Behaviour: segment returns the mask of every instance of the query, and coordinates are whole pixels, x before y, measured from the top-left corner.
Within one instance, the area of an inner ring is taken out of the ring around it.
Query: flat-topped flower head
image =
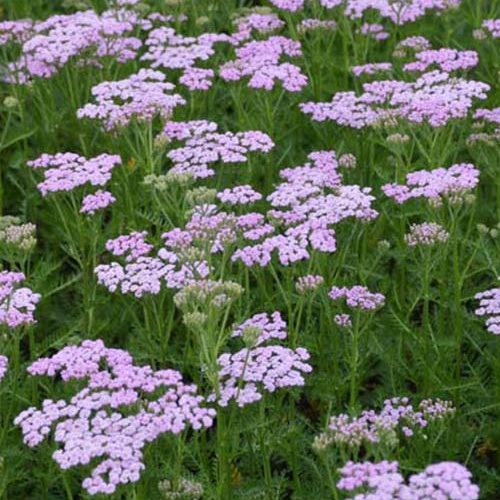
[[[299,293],[303,294],[309,291],[314,290],[324,283],[324,278],[320,275],[306,275],[298,278],[295,284],[296,289]]]
[[[439,69],[448,73],[457,70],[466,70],[475,67],[479,61],[477,52],[468,50],[464,51],[447,48],[443,48],[435,50],[424,50],[415,54],[416,61],[405,64],[403,68],[406,71],[414,71],[421,72],[425,71],[431,66],[435,66]]]
[[[138,481],[145,466],[143,462],[143,447],[165,433],[178,434],[188,427],[198,430],[212,425],[215,411],[205,406],[204,398],[197,394],[197,386],[184,384],[180,372],[167,369],[155,371],[149,366],[134,366],[132,357],[124,350],[107,348],[101,340],[92,341],[86,340],[79,346],[68,346],[49,358],[41,358],[27,368],[30,375],[46,375],[54,378],[59,373],[63,381],[83,380],[87,384],[68,401],[45,399],[40,410],[34,406],[19,414],[14,421],[22,430],[25,443],[31,447],[37,446],[48,437],[53,427],[54,440],[62,446],[51,455],[63,470],[80,465],[85,466],[92,463],[92,471],[82,484],[89,494],[114,493],[118,485]]]
[[[18,272],[4,271],[0,271],[0,325],[4,324],[8,327],[13,328],[26,324],[31,324],[35,323],[34,313],[36,306],[42,295],[33,292],[30,288],[19,286],[25,279],[25,274]]]
[[[284,89],[291,92],[297,92],[307,85],[307,77],[303,74],[298,66],[288,62],[280,62],[283,56],[295,57],[302,55],[300,43],[282,36],[272,36],[266,40],[261,41],[253,40],[236,49],[236,60],[222,64],[219,71],[221,78],[226,81],[238,81],[245,77],[249,77],[248,88],[272,90],[277,80],[281,83]]]
[[[488,316],[488,317],[485,323],[488,331],[493,334],[500,335],[500,288],[493,288],[486,291],[475,294],[475,298],[480,301],[480,307],[474,311],[477,316]]]
[[[121,158],[117,155],[102,154],[96,157],[88,159],[73,153],[58,153],[54,155],[44,154],[37,159],[27,163],[29,167],[44,169],[44,181],[38,184],[38,187],[44,197],[51,192],[71,191],[80,186],[87,184],[94,186],[104,186],[111,178],[113,169],[117,166],[121,164]]]
[[[83,198],[80,213],[86,213],[90,215],[94,215],[98,211],[103,209],[107,207],[116,201],[116,198],[108,191],[104,191],[99,189],[93,194],[88,195]]]
[[[449,500],[477,500],[479,496],[479,487],[471,482],[472,475],[468,469],[456,462],[441,462],[426,467],[422,472],[410,475],[406,484],[403,476],[398,470],[399,465],[397,461],[392,462],[384,461],[376,463],[368,462],[357,463],[350,461],[338,471],[342,477],[337,484],[338,488],[355,494],[347,500],[426,500],[430,499]]]
[[[404,239],[407,245],[411,247],[424,246],[430,246],[447,241],[449,234],[441,225],[433,222],[426,222],[419,224],[411,224],[409,233],[405,234]]]
[[[164,120],[168,120],[177,106],[187,103],[181,95],[169,93],[176,87],[172,84],[165,81],[166,77],[162,72],[142,68],[137,74],[132,75],[126,79],[118,81],[103,82],[93,87],[91,92],[97,104],[88,103],[77,111],[78,118],[89,118],[101,121],[105,130],[113,130],[117,128],[127,126],[133,119],[143,122],[151,121],[157,115],[161,116]]]
[[[374,310],[385,305],[385,297],[383,294],[370,292],[366,286],[358,285],[350,287],[332,287],[328,295],[333,300],[337,300],[344,297],[347,305],[351,308],[358,308],[364,310]]]
[[[0,382],[1,382],[5,375],[7,371],[8,367],[8,359],[6,356],[0,355]]]
[[[396,202],[400,204],[404,203],[410,199],[423,197],[426,198],[435,205],[440,205],[445,197],[452,203],[461,203],[466,195],[476,187],[479,181],[479,171],[473,164],[457,164],[447,168],[438,168],[430,171],[424,170],[417,171],[407,174],[406,179],[406,184],[387,184],[382,186],[382,190],[388,197],[393,198]]]

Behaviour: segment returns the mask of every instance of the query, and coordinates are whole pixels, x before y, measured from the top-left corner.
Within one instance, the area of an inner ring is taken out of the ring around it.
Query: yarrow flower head
[[[59,373],[63,381],[86,380],[88,384],[68,401],[45,399],[40,410],[33,406],[19,414],[14,421],[22,430],[25,443],[31,447],[38,445],[49,435],[53,426],[55,442],[63,446],[51,455],[63,470],[80,465],[94,464],[91,474],[81,483],[89,494],[113,493],[118,485],[138,481],[144,467],[142,448],[165,433],[178,434],[189,426],[196,430],[212,426],[215,410],[205,407],[203,397],[197,394],[197,386],[184,384],[180,373],[173,370],[154,370],[149,366],[135,366],[131,356],[124,350],[107,348],[101,340],[92,341],[88,340],[79,345],[66,347],[50,358],[41,358],[27,368],[30,375],[45,375],[53,377]]]
[[[121,164],[121,158],[117,155],[102,154],[96,157],[89,159],[78,155],[74,153],[58,153],[54,155],[44,154],[37,159],[27,163],[29,167],[44,169],[44,181],[37,185],[43,196],[52,192],[71,191],[78,187],[88,183],[94,186],[103,186],[111,179],[112,171],[116,166]]]
[[[423,400],[416,409],[406,397],[397,397],[385,400],[382,410],[378,413],[373,410],[364,410],[359,416],[353,417],[344,413],[331,417],[327,431],[315,439],[326,447],[331,444],[342,445],[352,448],[356,448],[369,443],[380,443],[394,447],[398,445],[401,437],[410,437],[428,427],[432,422],[441,421],[453,415],[455,410],[451,402],[438,399],[434,400]]]
[[[295,284],[296,290],[301,294],[305,293],[308,291],[314,290],[324,283],[324,278],[320,275],[306,275],[298,278]]]
[[[486,323],[487,330],[491,333],[496,335],[500,335],[500,288],[492,288],[492,289],[475,294],[475,298],[480,301],[480,307],[474,311],[477,316],[488,316]]]
[[[479,171],[473,164],[457,164],[447,168],[439,168],[429,171],[424,170],[416,171],[406,175],[406,185],[392,184],[387,184],[382,186],[382,190],[388,197],[393,198],[396,202],[400,204],[404,203],[410,199],[423,197],[426,198],[435,205],[440,205],[445,197],[452,203],[461,203],[466,195],[477,186],[479,179]]]
[[[8,248],[19,250],[23,252],[28,252],[34,248],[36,244],[36,226],[31,223],[21,224],[21,220],[16,217],[8,216],[0,217],[0,242],[2,243]]]
[[[218,363],[220,367],[219,376],[219,389],[218,394],[213,394],[209,397],[209,401],[216,401],[221,406],[226,407],[232,399],[240,407],[261,400],[265,391],[272,393],[279,389],[287,387],[304,386],[304,374],[311,372],[312,368],[307,362],[310,356],[306,349],[299,347],[294,350],[277,344],[266,344],[271,340],[277,340],[286,338],[285,324],[278,313],[273,313],[270,319],[266,314],[256,315],[235,329],[232,335],[244,337],[256,328],[255,347],[246,347],[235,353],[225,353],[219,356]]]
[[[432,222],[427,222],[420,224],[412,224],[410,227],[410,232],[403,237],[407,245],[411,247],[422,246],[431,246],[436,244],[445,242],[449,238],[449,233],[439,224]]]
[[[217,194],[217,197],[221,202],[230,204],[231,205],[245,205],[253,203],[262,199],[262,195],[256,191],[249,185],[242,185],[231,188],[225,189]]]
[[[102,122],[105,129],[110,130],[126,126],[134,119],[143,122],[151,121],[158,114],[165,120],[170,118],[175,108],[186,103],[183,97],[178,94],[168,93],[176,87],[172,84],[167,82],[163,73],[149,69],[141,69],[138,73],[119,81],[103,82],[93,87],[91,92],[98,104],[89,103],[77,111],[77,118],[85,118],[96,119]]]
[[[294,57],[302,55],[299,42],[282,36],[273,36],[263,41],[252,40],[236,50],[236,60],[225,63],[220,68],[220,77],[226,81],[238,81],[244,77],[249,76],[248,88],[272,90],[276,80],[281,82],[285,90],[292,92],[297,92],[307,85],[307,78],[296,65],[286,62],[280,62],[282,56]]]
[[[385,296],[380,293],[371,293],[366,286],[356,285],[351,287],[339,287],[333,286],[328,295],[332,300],[336,300],[340,298],[346,298],[346,304],[351,308],[359,308],[365,310],[374,310],[384,305],[385,301]]]
[[[350,492],[356,490],[357,494],[347,500],[425,500],[429,499],[452,500],[477,500],[479,496],[479,487],[471,482],[471,473],[463,466],[455,462],[442,462],[428,466],[422,472],[411,475],[406,484],[403,477],[398,471],[398,462],[392,462],[384,461],[376,463],[368,462],[356,463],[351,461],[339,470],[341,478],[337,484],[337,488]]]
[[[493,38],[500,38],[500,19],[488,19],[483,21],[482,26],[490,35]]]
[[[82,206],[79,213],[87,213],[90,215],[94,215],[96,211],[101,210],[107,207],[116,201],[116,199],[110,191],[97,190],[94,194],[90,194],[84,197],[82,201]]]

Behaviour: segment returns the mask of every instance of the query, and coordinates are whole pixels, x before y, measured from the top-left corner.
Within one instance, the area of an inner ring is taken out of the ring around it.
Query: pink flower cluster
[[[500,288],[492,288],[492,289],[475,294],[475,298],[480,301],[480,307],[474,311],[477,316],[489,316],[486,322],[487,329],[491,334],[500,335]]]
[[[275,312],[270,317],[265,314],[257,314],[235,329],[232,336],[244,336],[249,329],[254,329],[258,332],[255,347],[242,349],[235,353],[225,353],[219,356],[218,363],[221,368],[219,372],[219,393],[210,395],[209,400],[216,401],[221,406],[227,406],[231,400],[235,401],[239,407],[261,400],[263,396],[263,391],[274,392],[278,389],[286,387],[303,386],[305,382],[303,375],[312,371],[312,367],[307,362],[310,356],[307,350],[300,347],[294,350],[280,345],[261,345],[270,340],[283,340],[288,336],[285,330],[286,324],[279,313]]]
[[[489,19],[483,21],[482,26],[484,28],[488,31],[493,38],[500,38],[500,19]]]
[[[111,179],[112,171],[117,165],[121,164],[121,158],[117,155],[102,154],[91,159],[87,159],[74,153],[58,153],[54,155],[44,154],[35,160],[27,162],[29,167],[47,169],[44,173],[44,181],[38,184],[38,187],[44,197],[50,192],[71,191],[78,187],[89,183],[94,186],[103,186]]]
[[[87,213],[91,215],[94,215],[96,211],[101,210],[107,207],[116,201],[116,198],[108,191],[104,191],[99,189],[93,194],[88,195],[83,198],[80,213]]]
[[[119,291],[123,294],[131,293],[140,299],[144,294],[158,294],[163,286],[172,289],[180,289],[195,280],[207,277],[209,273],[209,268],[207,262],[199,257],[195,259],[190,259],[188,254],[181,249],[177,253],[164,247],[159,250],[154,257],[147,255],[154,247],[145,241],[146,232],[134,232],[129,235],[124,235],[108,241],[105,247],[116,256],[125,256],[125,265],[115,261],[108,264],[101,264],[94,269],[99,284],[103,285],[111,292]]]
[[[360,33],[364,35],[369,35],[375,40],[381,41],[386,39],[389,37],[389,33],[385,31],[385,29],[383,25],[376,23],[364,23],[360,29]]]
[[[333,300],[337,300],[340,298],[345,298],[347,305],[351,308],[359,308],[365,310],[374,310],[385,305],[385,297],[383,294],[370,292],[366,286],[358,285],[350,287],[332,287],[328,295]]]
[[[367,74],[371,75],[380,72],[388,72],[392,70],[392,63],[370,63],[363,65],[357,66],[353,66],[352,69],[353,74],[357,77],[361,76],[363,74]]]
[[[410,232],[403,237],[407,245],[411,247],[422,246],[431,246],[436,244],[445,242],[449,238],[449,233],[439,224],[432,222],[427,222],[420,224],[412,224],[410,227]]]
[[[370,195],[370,188],[361,188],[356,185],[342,185],[342,175],[337,171],[338,167],[335,151],[319,151],[309,154],[309,161],[302,166],[281,170],[280,175],[284,181],[267,198],[273,207],[279,207],[283,210],[273,209],[268,212],[268,220],[279,222],[283,234],[275,234],[258,243],[238,249],[233,255],[233,261],[240,260],[247,266],[257,264],[264,267],[271,261],[273,251],[277,251],[281,265],[285,265],[311,257],[308,249],[309,245],[315,250],[332,254],[336,249],[335,231],[330,227],[351,216],[366,221],[374,218],[379,214],[370,206],[375,197]]]
[[[184,70],[183,75],[179,78],[179,82],[185,86],[191,91],[198,90],[204,91],[209,89],[212,85],[212,80],[216,73],[212,69],[208,69],[193,67],[189,67]]]
[[[285,26],[285,24],[276,14],[268,14],[252,13],[242,18],[239,18],[236,22],[238,30],[233,36],[233,40],[240,42],[250,39],[253,31],[260,33],[268,33],[279,30]]]
[[[103,82],[93,87],[91,92],[98,104],[88,103],[77,111],[77,118],[85,118],[96,119],[102,122],[105,129],[110,130],[126,126],[134,119],[141,121],[151,121],[156,115],[160,115],[164,120],[169,120],[176,106],[183,105],[187,102],[178,94],[168,94],[176,86],[165,81],[165,75],[161,72],[148,69],[142,69],[136,74],[132,75],[128,78],[123,80],[110,82]]]
[[[307,276],[302,276],[298,278],[295,284],[296,289],[298,293],[304,293],[311,290],[314,290],[324,283],[324,278],[320,275],[305,275]]]
[[[221,202],[230,204],[231,205],[245,205],[253,203],[262,199],[262,195],[256,191],[249,185],[242,185],[231,188],[225,189],[217,194],[217,197]]]
[[[451,78],[448,73],[435,70],[424,74],[414,82],[409,82],[394,80],[378,81],[362,84],[363,92],[358,97],[354,91],[345,91],[336,93],[330,102],[307,102],[300,105],[302,112],[311,115],[314,121],[321,121],[331,120],[339,125],[352,127],[357,129],[387,123],[392,124],[398,119],[404,119],[416,123],[428,122],[432,127],[442,127],[452,120],[466,117],[474,99],[485,99],[490,86],[484,83],[455,77]]]
[[[26,287],[17,286],[25,280],[25,274],[18,272],[0,271],[0,325],[3,324],[13,328],[26,324],[36,323],[33,314],[42,295],[33,292],[32,290]]]
[[[338,488],[349,492],[356,490],[357,494],[347,500],[426,500],[430,499],[449,500],[477,500],[479,496],[479,487],[471,482],[471,473],[463,466],[455,462],[442,462],[428,466],[421,472],[410,476],[407,483],[398,471],[398,462],[392,462],[384,461],[376,463],[368,462],[356,463],[351,461],[339,470],[341,478],[337,484]]]
[[[256,151],[267,153],[275,146],[269,135],[259,131],[233,132],[220,133],[216,132],[217,126],[214,122],[198,121],[190,121],[188,122],[167,122],[162,135],[168,139],[185,140],[185,146],[170,150],[167,156],[174,164],[170,171],[172,173],[189,174],[196,178],[205,178],[215,175],[214,169],[209,168],[209,164],[218,162],[227,163],[238,163],[247,162],[247,153]]]
[[[22,30],[19,37],[22,42],[21,55],[17,61],[9,64],[9,69],[12,73],[8,77],[9,81],[15,82],[26,83],[33,77],[49,78],[70,62],[75,61],[80,64],[98,64],[103,58],[110,57],[121,63],[134,59],[142,44],[140,40],[132,35],[139,23],[137,15],[131,11],[119,10],[109,10],[99,14],[92,10],[87,10],[68,15],[55,15],[42,22],[34,23],[31,28],[27,25],[16,25],[17,31]]]
[[[477,52],[468,50],[464,51],[446,48],[442,48],[437,50],[425,50],[414,54],[417,61],[408,63],[404,65],[404,71],[416,71],[421,72],[426,71],[429,67],[434,65],[443,71],[449,72],[461,69],[469,69],[476,66],[479,61]]]
[[[307,85],[307,78],[301,71],[299,67],[293,64],[279,62],[282,56],[294,57],[303,55],[299,42],[282,36],[272,36],[266,40],[260,41],[252,40],[236,50],[236,59],[223,64],[220,68],[220,77],[226,81],[238,81],[244,77],[250,77],[248,87],[258,89],[273,90],[276,80],[280,81],[285,89],[291,92],[297,92]]]
[[[302,20],[298,26],[299,31],[305,31],[318,29],[335,30],[337,27],[337,23],[333,20],[323,20],[315,18],[307,18]]]
[[[5,375],[7,371],[8,367],[8,359],[6,356],[0,355],[0,382],[1,382]]]
[[[30,375],[46,375],[54,378],[59,372],[63,381],[86,379],[88,384],[68,401],[45,399],[40,410],[33,406],[19,414],[14,421],[22,430],[25,443],[31,447],[38,445],[49,435],[54,425],[54,440],[63,446],[51,455],[62,469],[89,464],[96,459],[101,459],[81,485],[92,495],[99,493],[113,493],[118,485],[137,481],[144,466],[142,448],[164,433],[178,434],[190,425],[194,430],[212,426],[215,410],[204,407],[204,398],[197,394],[197,386],[184,384],[180,373],[173,370],[154,371],[150,366],[136,366],[128,352],[118,349],[106,348],[101,340],[92,341],[86,340],[79,346],[66,347],[50,358],[42,358],[34,362],[28,369]]]
[[[343,444],[352,447],[358,447],[365,443],[396,442],[398,431],[407,437],[413,436],[416,430],[425,428],[432,422],[444,419],[454,414],[455,409],[449,401],[435,400],[423,400],[416,410],[406,397],[397,397],[385,400],[382,410],[378,413],[373,410],[364,410],[359,417],[352,417],[346,414],[341,414],[331,417],[326,435],[329,443]]]
[[[481,108],[476,109],[473,116],[474,120],[483,120],[486,122],[497,124],[500,124],[500,107],[491,109]]]
[[[447,168],[438,168],[430,171],[422,170],[416,171],[406,175],[406,185],[392,184],[387,184],[382,187],[383,192],[389,197],[394,199],[397,203],[401,204],[413,198],[425,197],[434,204],[438,205],[442,203],[442,198],[449,198],[452,203],[462,202],[464,195],[476,187],[479,181],[479,171],[471,164],[457,164]]]

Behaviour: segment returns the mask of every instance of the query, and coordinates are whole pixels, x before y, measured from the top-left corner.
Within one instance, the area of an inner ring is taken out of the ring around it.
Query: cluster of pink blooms
[[[369,63],[364,65],[354,66],[352,68],[352,72],[357,78],[363,74],[367,74],[371,75],[380,72],[388,72],[392,70],[392,63],[385,63]]]
[[[404,436],[409,437],[413,436],[416,430],[425,428],[432,422],[444,419],[454,414],[455,409],[449,401],[435,400],[423,400],[416,410],[406,397],[401,398],[397,397],[385,401],[380,414],[373,410],[364,410],[359,417],[352,417],[346,414],[341,414],[331,417],[328,427],[327,438],[329,443],[344,444],[350,447],[358,447],[365,443],[378,443],[387,441],[394,441],[397,431],[401,431]]]
[[[249,185],[242,185],[231,188],[225,189],[217,194],[217,197],[221,202],[230,204],[231,205],[244,205],[253,203],[262,199],[262,195],[256,191]]]
[[[333,20],[323,20],[315,18],[307,18],[302,20],[298,26],[299,31],[304,31],[318,29],[335,30],[337,27],[337,23]]]
[[[404,53],[406,53],[406,49],[410,49],[412,51],[421,52],[430,49],[431,45],[429,41],[425,37],[421,36],[410,36],[400,41],[396,46],[397,53],[404,49]]]
[[[302,112],[312,115],[312,119],[320,122],[330,120],[340,125],[359,129],[386,123],[392,124],[398,119],[404,119],[416,123],[428,122],[433,127],[445,126],[450,120],[465,118],[472,104],[474,99],[485,99],[490,86],[481,82],[455,77],[450,77],[449,73],[436,70],[423,74],[414,83],[397,80],[376,81],[363,84],[363,92],[358,97],[354,91],[345,91],[336,93],[330,102],[307,102],[300,105]]]
[[[385,29],[383,25],[376,23],[364,23],[360,29],[360,33],[364,35],[369,35],[375,40],[381,41],[386,39],[389,37],[389,33],[385,31]]]
[[[478,316],[489,316],[486,322],[487,329],[491,334],[500,335],[500,288],[492,288],[492,289],[476,294],[475,298],[480,301],[480,307],[474,312]]]
[[[348,0],[344,2],[341,0],[318,0],[322,6],[330,9],[343,4],[345,8],[344,14],[353,19],[362,18],[367,10],[373,10],[377,11],[381,17],[386,18],[397,24],[403,24],[414,21],[419,18],[425,15],[427,10],[443,10],[456,7],[460,4],[460,0]],[[293,12],[302,9],[306,1],[312,0],[270,0],[272,4],[281,9]]]
[[[253,40],[236,49],[236,59],[223,64],[219,71],[221,78],[225,81],[238,81],[244,77],[250,77],[248,87],[258,89],[273,90],[276,80],[280,81],[285,89],[291,92],[297,92],[307,85],[307,78],[301,71],[299,67],[291,63],[280,61],[283,56],[293,57],[302,55],[301,47],[299,42],[282,36],[272,36],[266,40],[261,41]]]
[[[314,290],[324,283],[324,278],[320,275],[306,275],[298,278],[295,284],[296,290],[300,293],[304,293],[311,290]]]
[[[152,246],[144,242],[145,233],[134,233],[108,241],[107,248],[114,254],[118,256],[125,256],[125,265],[115,261],[97,266],[94,271],[100,284],[104,286],[111,292],[119,291],[123,294],[131,293],[139,298],[146,294],[158,294],[164,286],[171,289],[180,289],[194,280],[207,277],[209,273],[208,265],[205,260],[184,258],[184,253],[171,251],[164,247],[159,250],[155,256],[146,255],[152,250]]]
[[[474,120],[482,120],[489,123],[500,124],[500,107],[491,109],[481,108],[476,109],[473,116]]]
[[[493,38],[500,38],[500,19],[489,19],[483,21],[482,26],[484,28],[488,31]]]
[[[351,461],[339,470],[341,478],[337,484],[337,488],[350,492],[356,490],[353,496],[346,500],[426,500],[430,499],[449,500],[477,500],[479,496],[479,487],[471,482],[472,475],[468,469],[456,462],[442,462],[430,465],[419,473],[410,475],[406,484],[403,476],[398,471],[399,463],[384,461],[378,463],[366,462],[356,463]]]
[[[479,60],[477,52],[469,50],[464,51],[447,48],[443,48],[436,50],[425,50],[415,54],[416,61],[405,64],[403,68],[406,71],[416,71],[421,72],[426,71],[429,67],[434,65],[443,71],[449,72],[461,69],[469,69],[476,66]]]
[[[342,328],[348,328],[352,327],[352,319],[351,315],[343,313],[344,314],[336,314],[334,317],[334,321],[336,325]]]
[[[94,215],[96,211],[102,210],[110,205],[116,201],[116,199],[110,191],[104,191],[99,189],[93,194],[88,195],[83,198],[80,213],[87,213],[91,215]]]
[[[398,184],[387,184],[382,187],[383,192],[389,197],[394,199],[397,203],[401,204],[413,198],[425,197],[435,205],[441,204],[443,198],[448,198],[451,202],[456,203],[461,202],[466,194],[475,188],[479,181],[479,171],[473,164],[457,164],[447,168],[438,168],[430,171],[422,170],[417,171],[407,174],[406,179],[406,184],[402,185]]]
[[[347,306],[351,308],[359,308],[365,310],[374,310],[385,305],[385,297],[383,294],[370,292],[366,286],[358,285],[350,287],[332,287],[328,295],[333,300],[337,300],[341,298],[345,298]]]
[[[212,80],[216,73],[211,69],[200,68],[194,67],[189,67],[184,70],[183,75],[179,79],[179,83],[187,87],[190,91],[199,90],[204,91],[209,89],[212,85]]]
[[[250,39],[253,30],[259,33],[268,33],[279,30],[285,26],[285,24],[276,14],[270,14],[252,13],[237,20],[237,27],[238,29],[237,33],[233,34],[233,38],[239,42]]]
[[[49,435],[54,425],[54,440],[62,445],[52,456],[62,469],[89,464],[96,459],[101,459],[81,485],[92,495],[99,493],[113,493],[118,485],[139,481],[140,471],[144,469],[142,450],[146,444],[155,440],[164,433],[178,434],[190,425],[194,430],[212,426],[215,410],[204,407],[204,398],[197,394],[197,386],[184,384],[180,373],[173,370],[154,371],[150,366],[135,366],[131,356],[124,350],[107,348],[101,340],[92,341],[86,340],[79,346],[66,347],[50,358],[40,358],[27,369],[30,375],[46,375],[54,378],[59,373],[63,381],[86,379],[87,385],[68,401],[44,399],[41,410],[33,406],[19,414],[14,421],[22,430],[25,443],[31,447],[38,445]]]
[[[209,399],[214,400],[221,406],[227,406],[232,399],[241,407],[262,399],[263,391],[274,392],[278,389],[286,387],[303,386],[305,382],[303,375],[312,371],[312,367],[307,362],[310,356],[306,349],[299,347],[294,350],[283,346],[274,344],[262,345],[270,340],[283,340],[287,337],[286,324],[279,313],[275,312],[270,316],[263,314],[257,314],[235,329],[233,333],[234,337],[245,337],[247,331],[257,331],[254,347],[246,347],[235,353],[225,353],[219,356],[218,363],[221,368],[219,372],[219,392],[217,396],[213,394]]]
[[[314,250],[332,254],[336,249],[335,231],[331,226],[351,217],[367,221],[375,218],[379,214],[370,206],[375,197],[370,195],[370,188],[362,188],[356,185],[342,185],[342,176],[337,170],[339,166],[336,157],[335,151],[317,151],[308,156],[310,161],[299,167],[283,169],[280,173],[280,177],[285,180],[267,198],[271,205],[282,210],[273,209],[268,212],[268,218],[272,221],[278,221],[283,233],[270,236],[261,242],[238,249],[233,255],[232,260],[241,260],[247,267],[256,264],[264,267],[271,261],[273,251],[277,251],[281,265],[286,265],[311,257],[308,248],[309,244]]]
[[[7,20],[0,22],[0,47],[6,45],[11,42],[22,43],[31,37],[30,33],[33,27],[33,21],[30,19],[22,19],[20,20]]]
[[[121,164],[121,158],[117,155],[102,154],[91,159],[87,159],[74,153],[58,153],[54,155],[44,154],[37,159],[27,163],[29,167],[46,169],[44,173],[44,180],[37,185],[43,196],[55,192],[68,192],[86,184],[94,186],[103,186],[109,182],[112,175],[112,171],[116,166]],[[107,191],[98,190],[93,194],[88,195],[83,199],[80,212],[93,215],[95,211],[104,208],[116,200],[112,194]]]
[[[98,64],[103,58],[110,57],[121,63],[134,59],[142,43],[138,38],[133,35],[140,21],[134,12],[122,10],[110,10],[98,15],[93,9],[68,15],[55,15],[44,21],[31,24],[27,21],[16,25],[18,41],[22,42],[21,55],[17,61],[8,64],[11,74],[7,78],[13,82],[28,83],[32,77],[49,78],[71,61],[76,61],[80,64]]]
[[[143,121],[151,121],[156,115],[160,115],[164,120],[169,120],[176,106],[183,105],[187,102],[178,94],[169,94],[176,86],[165,81],[165,75],[161,72],[148,69],[141,69],[138,73],[119,81],[103,82],[93,87],[91,92],[97,104],[89,103],[77,111],[78,118],[85,118],[96,119],[102,122],[105,130],[111,130],[128,125],[132,119]]]
[[[17,286],[25,280],[25,275],[19,272],[1,271],[0,274],[0,325],[4,324],[12,328],[25,324],[29,324],[36,323],[33,314],[41,297],[40,294],[34,293],[30,288]]]
[[[449,234],[441,225],[433,222],[425,222],[420,224],[411,224],[409,233],[404,236],[404,239],[407,245],[411,247],[422,246],[430,246],[447,241]]]
[[[247,153],[256,151],[267,153],[274,147],[274,143],[268,135],[260,131],[232,132],[221,133],[217,132],[217,124],[201,120],[200,121],[178,122],[167,122],[164,129],[162,136],[170,140],[174,139],[184,141],[184,146],[170,150],[167,156],[173,163],[173,167],[169,170],[173,174],[189,174],[196,178],[205,178],[215,175],[214,169],[209,168],[209,164],[218,162],[227,163],[238,163],[247,162]]]
[[[8,367],[8,359],[6,356],[0,355],[0,382],[1,382],[5,375],[7,371]]]

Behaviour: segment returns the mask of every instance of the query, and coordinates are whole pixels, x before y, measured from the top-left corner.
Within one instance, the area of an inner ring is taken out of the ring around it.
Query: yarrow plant
[[[443,227],[436,223],[430,222],[419,224],[411,224],[409,233],[404,235],[404,239],[407,245],[411,247],[422,246],[430,246],[447,241],[449,234]]]
[[[34,312],[38,303],[41,299],[41,295],[33,292],[29,287],[18,286],[25,280],[24,274],[19,272],[1,271],[0,274],[0,325],[5,325],[11,328],[35,323]]]
[[[483,292],[476,293],[475,298],[480,301],[480,307],[475,310],[475,314],[478,316],[489,316],[486,321],[486,326],[488,331],[493,334],[498,335],[500,334],[500,288],[493,288]]]

